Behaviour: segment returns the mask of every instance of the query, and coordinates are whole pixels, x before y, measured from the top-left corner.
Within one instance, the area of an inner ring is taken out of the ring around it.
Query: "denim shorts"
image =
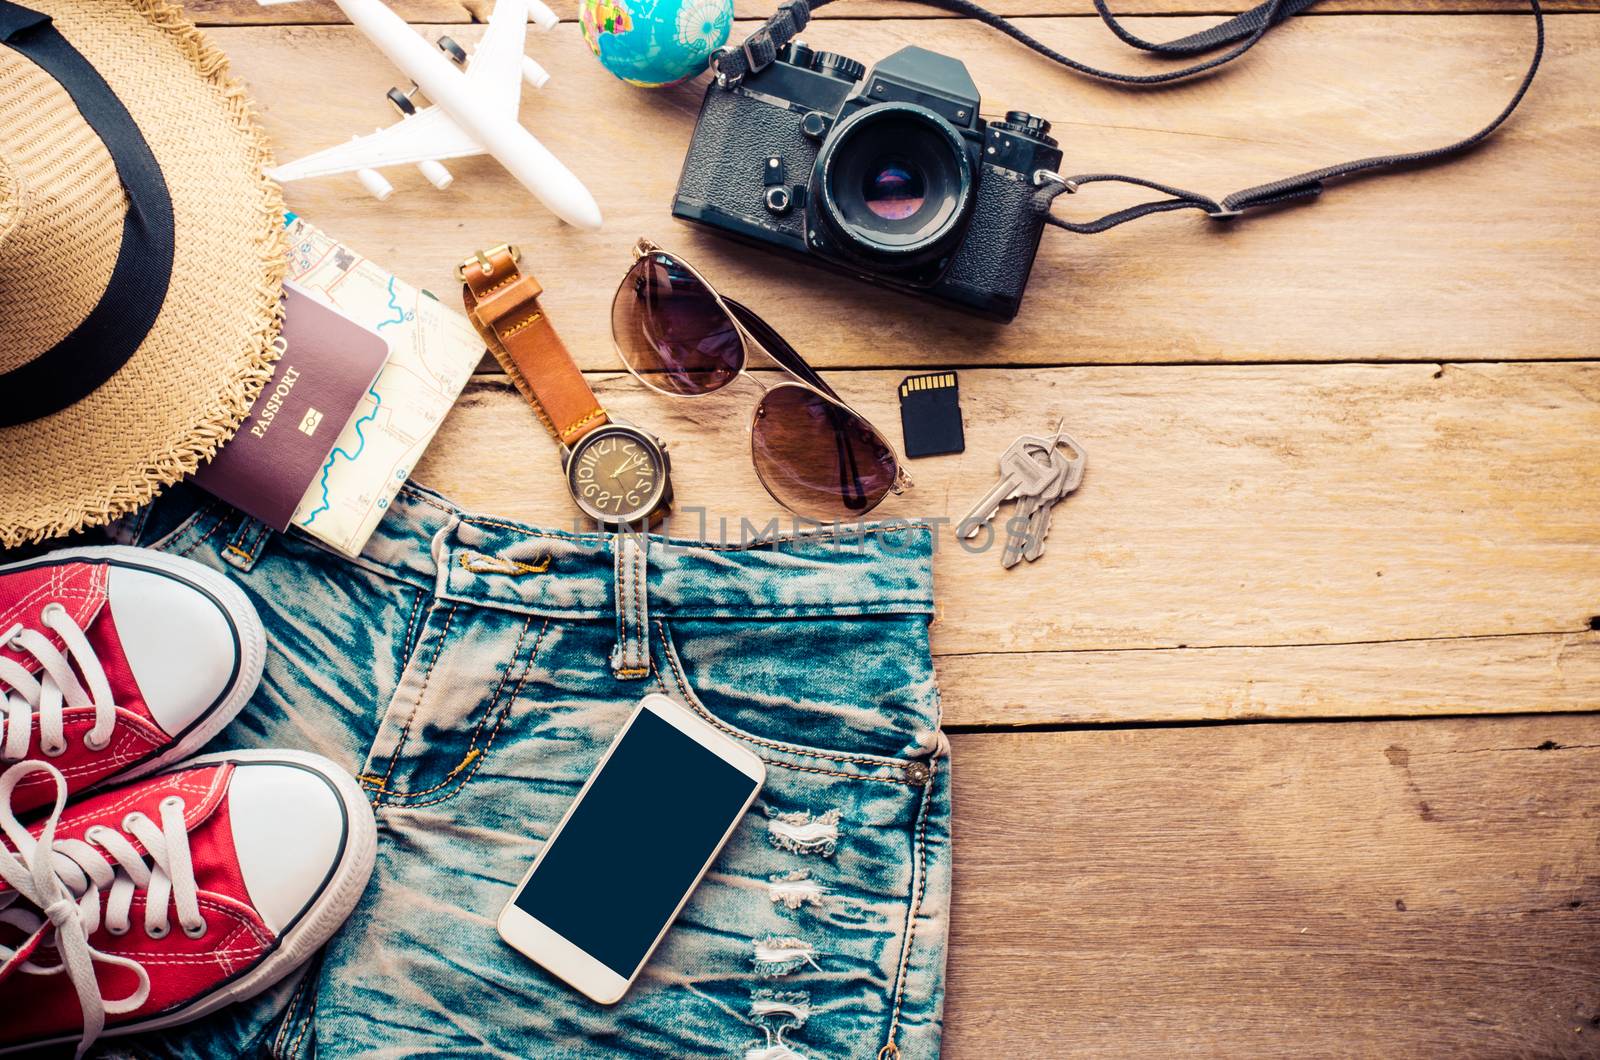
[[[108,1043],[112,1052],[138,1056],[732,1057],[742,1060],[938,1055],[951,873],[949,762],[929,649],[932,534],[909,525],[715,545],[629,535],[557,532],[463,511],[429,490],[407,484],[359,559],[345,559],[299,533],[279,534],[196,492],[179,489],[118,528],[119,539],[187,556],[227,573],[252,597],[269,634],[266,676],[252,703],[212,747],[303,747],[347,765],[369,792],[380,827],[376,874],[356,912],[315,962],[267,995],[166,1034]],[[655,690],[683,703],[758,753],[768,765],[766,786],[626,997],[614,1007],[597,1006],[500,941],[496,915],[639,698]]]

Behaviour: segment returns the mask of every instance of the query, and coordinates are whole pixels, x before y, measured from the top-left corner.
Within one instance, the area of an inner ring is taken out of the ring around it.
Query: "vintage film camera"
[[[842,55],[814,51],[797,41],[785,47],[775,62],[735,83],[709,85],[679,182],[672,214],[759,244],[782,248],[835,270],[1004,322],[1016,316],[1044,226],[1043,213],[1033,208],[1035,171],[1055,171],[1063,158],[1045,120],[1017,110],[988,123],[979,116],[979,92],[962,62],[918,47],[905,47],[870,69]]]

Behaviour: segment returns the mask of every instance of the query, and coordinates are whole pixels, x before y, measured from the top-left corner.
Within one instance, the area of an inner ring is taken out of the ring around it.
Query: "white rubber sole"
[[[377,828],[371,805],[354,778],[328,759],[308,752],[265,749],[227,752],[201,756],[183,764],[182,768],[221,762],[266,762],[298,765],[327,780],[339,796],[345,810],[346,832],[344,847],[322,890],[281,935],[276,946],[259,965],[213,992],[185,1006],[146,1020],[106,1027],[102,1039],[158,1030],[189,1023],[233,1003],[243,1001],[262,993],[298,969],[343,926],[364,893],[375,864]],[[76,1034],[0,1048],[1,1055],[78,1041]]]
[[[110,561],[171,574],[204,590],[220,603],[238,635],[240,660],[232,683],[215,706],[158,755],[73,793],[73,798],[104,787],[118,785],[159,771],[193,755],[235,719],[257,690],[263,673],[267,641],[260,618],[247,596],[231,579],[193,560],[143,548],[115,545],[78,547],[57,551],[0,568],[0,572],[12,568],[59,560]]]

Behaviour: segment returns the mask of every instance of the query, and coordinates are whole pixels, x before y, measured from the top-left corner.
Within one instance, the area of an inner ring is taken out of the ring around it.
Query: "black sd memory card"
[[[905,453],[910,458],[963,452],[964,448],[964,434],[960,408],[957,375],[953,371],[908,377],[900,383],[899,394]]]

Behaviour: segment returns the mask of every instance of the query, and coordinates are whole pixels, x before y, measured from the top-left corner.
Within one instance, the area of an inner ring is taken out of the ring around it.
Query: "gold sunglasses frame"
[[[799,376],[777,358],[744,326],[714,286],[691,264],[675,253],[662,248],[646,238],[640,238],[632,249],[632,263],[619,284],[612,303],[611,330],[614,349],[627,371],[645,387],[669,397],[691,399],[704,398],[725,390],[741,377],[748,377],[762,389],[762,395],[752,410],[746,433],[750,435],[752,464],[764,489],[778,503],[792,512],[803,515],[775,492],[762,473],[760,464],[755,458],[755,427],[764,400],[771,392],[787,387],[800,388],[845,411],[867,427],[895,461],[895,474],[887,493],[858,514],[863,517],[878,507],[889,494],[901,495],[914,485],[892,443],[869,419],[841,399],[822,390]],[[695,278],[711,295],[738,335],[741,345],[741,361],[738,369],[725,383],[701,393],[680,393],[657,385],[635,368],[624,354],[616,330],[616,304],[627,288],[635,266],[644,258],[654,254],[665,255]],[[753,346],[790,379],[769,386],[748,369]]]

